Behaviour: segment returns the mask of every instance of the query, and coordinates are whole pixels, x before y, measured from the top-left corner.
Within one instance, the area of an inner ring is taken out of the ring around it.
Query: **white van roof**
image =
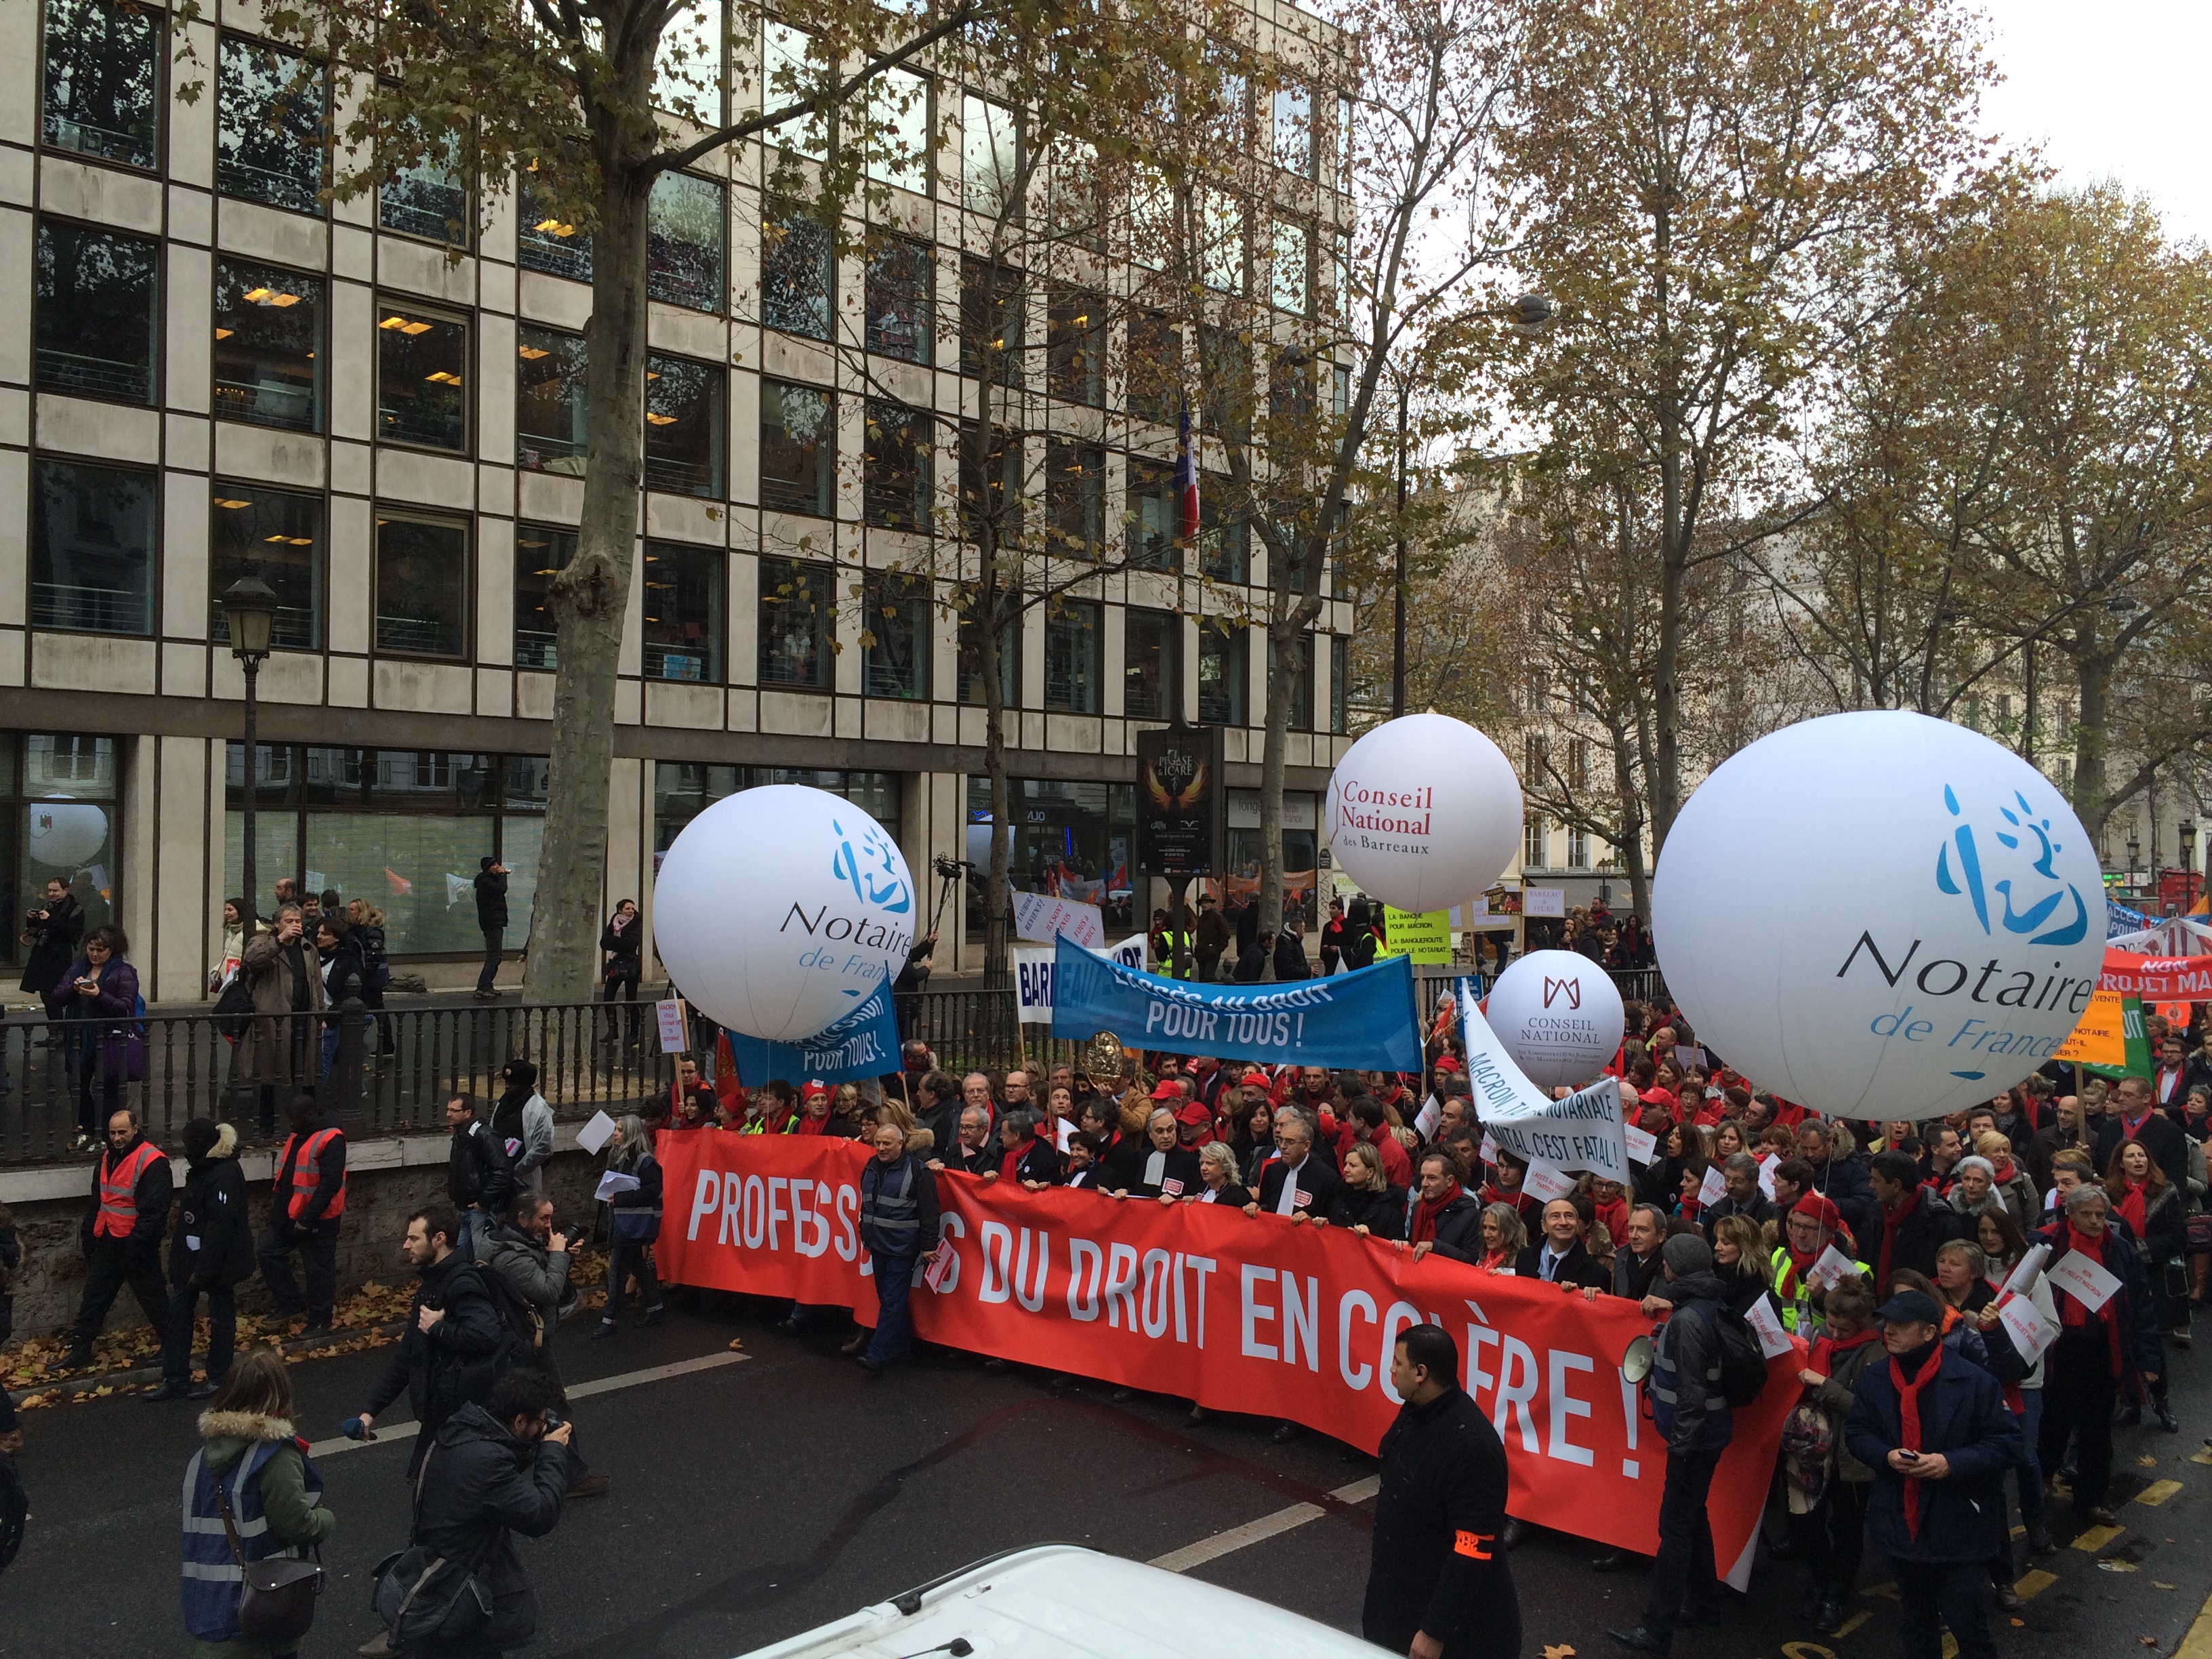
[[[1224,1653],[1266,1652],[1278,1659],[1374,1659],[1378,1650],[1354,1636],[1218,1586],[1126,1559],[1069,1545],[1054,1544],[1018,1550],[975,1564],[912,1591],[745,1656],[749,1659],[898,1659],[963,1639],[977,1659],[1219,1659]]]

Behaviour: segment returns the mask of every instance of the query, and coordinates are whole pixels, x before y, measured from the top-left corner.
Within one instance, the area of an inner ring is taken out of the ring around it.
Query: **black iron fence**
[[[676,1056],[661,1053],[650,1004],[539,1006],[471,1003],[371,1011],[352,1002],[337,1012],[262,1020],[271,1042],[249,1041],[241,1057],[240,1023],[220,1021],[211,1012],[158,1012],[124,1026],[77,1020],[15,1019],[0,1025],[0,1166],[64,1160],[99,1136],[117,1106],[129,1106],[156,1142],[173,1148],[186,1120],[203,1115],[234,1123],[246,1145],[282,1138],[289,1101],[303,1090],[316,1093],[325,1117],[356,1137],[438,1130],[453,1095],[495,1097],[508,1059],[527,1058],[539,1068],[538,1087],[561,1119],[580,1120],[602,1109],[618,1116],[669,1091]],[[1073,1045],[1052,1041],[1047,1026],[1018,1026],[1013,990],[965,981],[895,997],[900,1036],[927,1041],[944,1069],[1006,1068],[1071,1057]],[[1448,968],[1418,969],[1417,997],[1425,1034],[1458,974]],[[1655,971],[1613,975],[1626,997],[1644,1001],[1664,990]],[[1471,974],[1481,994],[1488,979]]]

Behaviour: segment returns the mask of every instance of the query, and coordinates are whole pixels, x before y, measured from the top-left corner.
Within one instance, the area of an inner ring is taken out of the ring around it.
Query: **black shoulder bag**
[[[325,1571],[319,1563],[288,1556],[273,1556],[249,1562],[244,1556],[225,1484],[222,1477],[214,1480],[229,1547],[241,1571],[242,1583],[238,1619],[244,1637],[263,1642],[281,1651],[295,1646],[313,1626]]]

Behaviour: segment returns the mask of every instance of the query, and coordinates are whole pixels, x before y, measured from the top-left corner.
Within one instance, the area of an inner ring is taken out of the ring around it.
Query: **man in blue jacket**
[[[1878,1309],[1887,1358],[1863,1368],[1844,1430],[1850,1455],[1875,1472],[1867,1516],[1869,1540],[1890,1559],[1897,1576],[1905,1659],[1940,1659],[1943,1626],[1952,1632],[1960,1659],[1995,1659],[1996,1649],[1985,1607],[1992,1506],[2001,1505],[2002,1477],[2025,1456],[2024,1440],[1993,1376],[1942,1346],[1941,1309],[1923,1292],[1904,1290]]]

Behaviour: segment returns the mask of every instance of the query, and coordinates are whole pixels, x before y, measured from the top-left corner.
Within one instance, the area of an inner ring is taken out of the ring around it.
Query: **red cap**
[[[1824,1228],[1831,1231],[1841,1231],[1842,1219],[1838,1207],[1832,1200],[1817,1192],[1808,1192],[1800,1198],[1793,1207],[1792,1213],[1811,1216]]]
[[[803,1085],[801,1092],[804,1097],[829,1095],[830,1091],[828,1085],[817,1079],[809,1081]]]
[[[1175,1114],[1178,1122],[1196,1125],[1204,1125],[1212,1122],[1212,1111],[1202,1103],[1193,1100]]]
[[[1440,1073],[1456,1073],[1461,1069],[1460,1062],[1455,1056],[1446,1054],[1440,1057],[1435,1061],[1433,1069]]]
[[[1264,1070],[1255,1066],[1247,1070],[1239,1079],[1240,1085],[1254,1085],[1265,1088],[1272,1086],[1272,1079]]]
[[[1184,1099],[1182,1091],[1175,1080],[1164,1079],[1156,1086],[1149,1097],[1155,1102]]]

